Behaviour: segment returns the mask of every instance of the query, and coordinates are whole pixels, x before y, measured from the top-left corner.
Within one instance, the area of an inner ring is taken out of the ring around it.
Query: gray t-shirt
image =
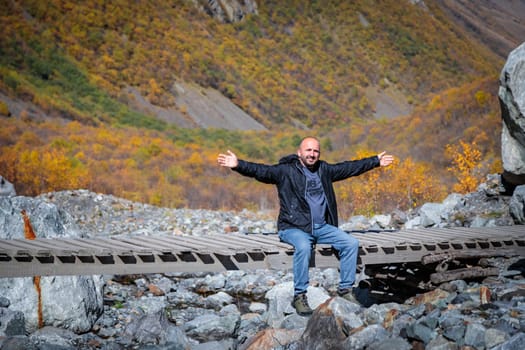
[[[303,166],[303,172],[306,178],[306,190],[305,197],[310,207],[311,212],[314,225],[315,224],[325,224],[326,201],[326,197],[321,182],[320,178],[317,172],[312,172],[307,168]]]

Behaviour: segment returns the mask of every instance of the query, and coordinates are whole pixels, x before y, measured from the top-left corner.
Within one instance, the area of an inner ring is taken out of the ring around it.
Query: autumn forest
[[[81,188],[160,206],[233,210],[274,211],[277,205],[275,189],[216,166],[217,153],[231,149],[241,158],[267,163],[294,152],[302,136],[315,135],[322,139],[322,158],[331,162],[368,156],[386,150],[396,156],[395,164],[337,184],[336,188],[342,217],[359,214],[369,215],[398,209],[407,210],[431,201],[441,201],[451,192],[472,192],[487,175],[501,171],[500,148],[501,117],[497,95],[499,73],[505,61],[448,21],[433,0],[425,1],[427,8],[421,8],[408,1],[387,0],[379,1],[257,1],[258,11],[235,23],[222,23],[195,5],[200,1],[125,1],[13,0],[0,3],[0,134],[0,174],[14,184],[18,194],[32,196],[47,192]],[[217,90],[265,127],[266,131],[184,128],[133,108],[125,89],[132,86],[153,105],[172,108],[185,115],[185,108],[174,101],[173,81],[186,81]],[[370,91],[396,91],[411,108],[406,115],[380,116]]]

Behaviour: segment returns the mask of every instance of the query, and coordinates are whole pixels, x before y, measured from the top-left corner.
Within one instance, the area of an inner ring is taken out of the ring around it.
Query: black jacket
[[[298,228],[306,232],[311,233],[313,229],[310,208],[305,198],[306,186],[306,179],[302,171],[300,161],[297,155],[293,154],[282,158],[276,165],[268,165],[238,160],[238,165],[234,170],[245,176],[252,177],[264,183],[273,184],[277,186],[280,208],[277,224],[278,231],[290,228]],[[323,186],[327,201],[326,222],[332,225],[338,226],[337,206],[333,183],[350,177],[359,175],[380,165],[379,158],[376,156],[358,160],[341,162],[336,164],[330,164],[324,161],[319,161],[316,166]]]

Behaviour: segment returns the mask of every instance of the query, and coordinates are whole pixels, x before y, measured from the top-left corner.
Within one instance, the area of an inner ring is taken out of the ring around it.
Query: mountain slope
[[[274,190],[245,178],[232,176],[216,166],[216,153],[230,149],[243,158],[263,162],[276,162],[283,155],[294,152],[301,137],[316,134],[321,140],[324,160],[335,161],[373,154],[386,148],[400,162],[390,171],[343,183],[339,189],[344,203],[340,211],[367,213],[415,206],[422,202],[439,201],[454,184],[447,146],[465,144],[482,152],[475,177],[498,171],[500,130],[501,125],[497,95],[498,74],[505,61],[446,16],[436,1],[309,1],[289,0],[260,2],[257,11],[234,23],[219,21],[190,0],[170,2],[133,1],[91,2],[21,0],[1,2],[0,23],[5,33],[0,38],[0,174],[16,185],[18,193],[30,195],[63,189],[85,188],[155,205],[233,209],[274,209]]]
[[[424,7],[405,1],[389,0],[372,5],[366,0],[347,2],[336,1],[308,2],[293,0],[260,2],[257,15],[249,15],[236,24],[223,24],[202,11],[191,1],[180,1],[173,5],[165,2],[130,2],[118,0],[105,4],[51,0],[47,2],[26,0],[8,2],[1,23],[6,32],[0,42],[0,65],[4,89],[16,90],[17,83],[25,86],[23,93],[35,96],[69,118],[87,121],[83,112],[87,103],[108,104],[94,89],[100,89],[112,98],[120,100],[127,87],[132,87],[153,105],[185,113],[186,106],[178,102],[173,83],[179,80],[218,90],[265,128],[279,130],[300,125],[310,128],[324,128],[345,125],[353,120],[375,118],[389,90],[403,97],[400,110],[407,111],[406,104],[418,105],[428,100],[428,95],[497,72],[501,61],[482,46],[472,43],[465,33],[455,29],[433,0],[429,0]],[[94,107],[99,120],[136,123],[138,116],[122,116],[114,110]],[[88,89],[76,89],[78,82],[91,84]],[[73,83],[70,89],[65,78]],[[70,64],[67,72],[61,69]],[[370,94],[370,88],[378,94]]]
[[[478,0],[474,1],[438,0],[439,5],[453,22],[462,27],[476,40],[481,44],[487,46],[501,57],[506,58],[511,51],[522,43],[525,39],[525,2],[518,0]]]

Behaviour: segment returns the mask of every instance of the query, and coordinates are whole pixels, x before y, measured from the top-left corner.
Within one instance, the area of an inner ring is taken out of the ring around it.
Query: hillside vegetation
[[[500,121],[497,100],[497,77],[503,62],[483,46],[475,46],[464,32],[447,21],[433,1],[426,1],[426,8],[406,1],[258,1],[258,15],[250,15],[237,24],[223,24],[199,10],[192,1],[81,2],[55,1],[7,1],[2,4],[0,23],[4,31],[0,39],[0,90],[8,101],[17,101],[25,107],[18,112],[0,101],[0,115],[4,115],[0,136],[0,173],[14,183],[19,193],[32,195],[53,190],[80,187],[159,205],[235,209],[275,209],[274,190],[216,167],[216,154],[229,148],[242,157],[269,163],[296,149],[299,138],[311,134],[320,135],[325,159],[332,161],[373,154],[385,149],[399,157],[395,167],[343,183],[338,187],[344,215],[413,207],[425,201],[442,199],[465,176],[473,180],[454,189],[466,191],[488,172],[498,170]],[[175,104],[175,81],[187,81],[218,90],[269,130],[240,132],[208,129],[184,129],[133,109],[125,88],[134,87],[152,104],[185,112],[185,106]],[[394,118],[374,119],[375,105],[369,91],[398,91],[412,106],[412,113]],[[464,170],[462,159],[475,160],[474,165]]]

